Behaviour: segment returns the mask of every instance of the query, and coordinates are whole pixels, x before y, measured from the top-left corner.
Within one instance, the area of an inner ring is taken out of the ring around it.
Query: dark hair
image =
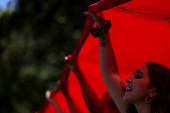
[[[149,72],[150,80],[150,82],[151,86],[156,88],[157,89],[157,93],[155,97],[153,98],[153,102],[151,106],[153,108],[151,108],[153,113],[170,113],[170,69],[169,69],[166,67],[162,65],[156,63],[150,62],[145,63],[147,64]],[[127,113],[137,113],[137,111],[134,105],[130,104],[127,107]]]

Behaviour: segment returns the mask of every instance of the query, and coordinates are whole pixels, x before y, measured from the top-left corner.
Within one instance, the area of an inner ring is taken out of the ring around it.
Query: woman
[[[145,64],[135,71],[134,75],[131,76],[126,79],[127,85],[128,86],[124,88],[124,85],[125,86],[120,77],[115,55],[113,50],[108,32],[99,35],[99,59],[102,76],[105,82],[105,84],[113,100],[120,111],[122,113],[170,113],[170,70],[167,68],[161,65],[154,63],[150,62]],[[95,14],[89,11],[86,11],[85,14],[87,15],[91,15],[94,20],[95,20],[98,27],[101,28],[105,26],[101,20],[99,19],[101,16],[97,14]]]

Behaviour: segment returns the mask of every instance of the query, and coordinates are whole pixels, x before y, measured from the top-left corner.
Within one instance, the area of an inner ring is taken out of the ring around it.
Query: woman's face
[[[150,84],[150,80],[148,68],[147,64],[145,64],[142,66],[133,73],[135,74],[131,76],[126,79],[127,85],[127,86],[124,97],[123,96],[123,100],[127,103],[135,104],[136,103],[141,102],[145,102],[146,95],[147,96],[151,95],[150,94],[153,90],[153,89]]]

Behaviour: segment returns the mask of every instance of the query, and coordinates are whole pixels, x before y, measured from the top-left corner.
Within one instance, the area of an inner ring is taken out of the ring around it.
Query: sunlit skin
[[[126,90],[123,99],[126,103],[134,104],[137,108],[138,105],[142,106],[147,105],[145,101],[146,96],[154,96],[152,95],[151,95],[154,90],[153,86],[152,88],[150,84],[150,79],[149,75],[148,68],[147,64],[145,64],[142,66],[133,73],[135,74],[131,76],[126,79],[127,85],[127,87],[129,87],[133,89],[134,90],[130,91]]]

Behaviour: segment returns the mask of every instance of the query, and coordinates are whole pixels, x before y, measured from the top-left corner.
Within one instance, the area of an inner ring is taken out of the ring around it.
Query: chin
[[[124,97],[123,95],[123,100],[125,103],[132,104],[132,99],[130,99],[130,97],[125,95]]]
[[[123,101],[126,102],[127,101],[127,97],[125,96],[123,96]]]

